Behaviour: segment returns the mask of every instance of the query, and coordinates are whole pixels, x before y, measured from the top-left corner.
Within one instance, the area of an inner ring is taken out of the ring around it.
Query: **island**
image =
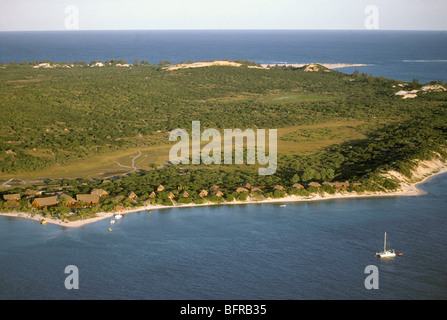
[[[416,80],[408,82],[372,76],[358,71],[348,75],[335,69],[357,64],[310,64],[265,66],[245,60],[200,62],[185,62],[174,65],[167,61],[151,64],[146,61],[130,63],[120,60],[66,63],[62,62],[41,61],[0,64],[0,102],[3,107],[0,118],[0,214],[70,227],[77,227],[119,214],[163,208],[258,203],[284,203],[288,201],[317,201],[337,198],[410,195],[422,194],[417,185],[435,174],[446,172],[447,109],[445,105],[447,94],[444,83],[437,81],[422,85]],[[169,140],[169,133],[178,127],[190,132],[193,121],[200,121],[202,127],[222,132],[226,129],[275,129],[277,133],[277,169],[273,175],[258,175],[260,163],[250,164],[248,160],[249,150],[243,150],[244,162],[236,164],[171,163],[168,152],[175,142]],[[402,99],[403,92],[412,94],[411,99]]]

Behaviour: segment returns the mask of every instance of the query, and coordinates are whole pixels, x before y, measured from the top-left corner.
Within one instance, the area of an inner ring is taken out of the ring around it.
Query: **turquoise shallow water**
[[[7,299],[441,299],[447,299],[447,235],[447,174],[433,177],[421,187],[429,193],[422,196],[335,200],[303,203],[288,203],[286,207],[269,204],[170,209],[126,215],[113,226],[113,232],[108,232],[109,222],[105,220],[76,229],[69,229],[54,225],[43,226],[35,222],[0,216],[0,299]],[[383,234],[386,230],[389,245],[405,255],[389,260],[381,260],[373,256],[383,245]],[[67,290],[63,284],[67,276],[64,272],[66,265],[76,265],[79,271],[79,290]],[[367,290],[364,285],[367,265],[376,265],[379,272],[379,290]]]

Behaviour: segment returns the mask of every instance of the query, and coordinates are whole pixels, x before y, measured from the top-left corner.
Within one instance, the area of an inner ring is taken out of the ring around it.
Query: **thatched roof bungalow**
[[[108,194],[108,192],[102,189],[93,189],[90,194],[93,195],[97,195],[101,197],[102,196],[107,196]]]
[[[58,204],[58,196],[50,196],[52,197],[39,198],[35,198],[32,203],[33,207],[41,209],[42,208],[47,207],[54,206]]]
[[[169,199],[173,199],[175,196],[171,191],[168,196]]]
[[[215,196],[222,197],[223,195],[223,194],[220,190],[217,190],[213,191],[213,193]]]
[[[164,186],[160,184],[157,189],[158,192],[161,192],[165,190],[165,187]]]
[[[207,196],[208,194],[209,193],[205,190],[201,190],[199,194],[200,197],[202,198]]]
[[[19,201],[21,197],[21,195],[19,194],[7,194],[3,195],[4,200],[9,201]]]
[[[305,188],[304,187],[304,186],[298,183],[296,183],[292,185],[292,188],[301,189]]]
[[[236,190],[236,192],[240,193],[243,192],[249,192],[249,190],[243,187],[238,187]]]
[[[262,192],[261,188],[257,187],[253,187],[251,190],[251,192]]]
[[[210,188],[210,191],[215,191],[219,189],[220,188],[216,185],[212,185]]]
[[[318,188],[322,186],[317,182],[311,182],[307,185],[311,187],[315,187]]]
[[[86,204],[95,204],[99,203],[99,197],[101,196],[94,194],[80,194],[76,195],[77,202],[82,202]]]
[[[132,191],[128,193],[127,198],[133,200],[138,199],[138,196]]]
[[[61,200],[69,205],[73,205],[77,203],[77,201],[73,198],[70,196],[66,194],[63,194],[63,193],[58,196],[60,197],[58,198],[63,199]]]
[[[332,183],[332,186],[337,189],[343,189],[349,187],[349,182],[347,181],[343,182],[336,182]]]
[[[115,212],[124,211],[125,209],[123,205],[119,204],[117,205],[115,205],[114,210]]]
[[[281,191],[286,189],[281,185],[276,185],[272,188],[276,190],[281,190]]]
[[[156,196],[156,195],[154,191],[153,190],[149,196],[149,198],[155,198]]]
[[[185,190],[184,190],[181,195],[185,198],[188,198],[189,196],[188,192]]]
[[[247,182],[245,182],[242,186],[243,188],[250,189],[252,188],[251,184]]]
[[[23,193],[25,196],[32,197],[40,196],[43,192],[44,191],[38,190],[26,189],[24,193]]]

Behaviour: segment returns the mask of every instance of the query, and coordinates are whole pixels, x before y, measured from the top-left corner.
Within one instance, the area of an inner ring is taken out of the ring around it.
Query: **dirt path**
[[[117,162],[117,164],[121,167],[125,168],[129,168],[132,169],[132,170],[124,174],[128,174],[136,171],[140,169],[139,168],[135,166],[135,162],[137,158],[139,158],[142,154],[141,150],[139,150],[139,153],[135,156],[132,159],[132,161],[131,166],[126,166],[121,164]]]

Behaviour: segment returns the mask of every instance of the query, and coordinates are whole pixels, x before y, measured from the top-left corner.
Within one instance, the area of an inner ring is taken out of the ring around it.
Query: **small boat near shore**
[[[387,250],[386,247],[386,233],[385,231],[384,240],[384,247],[383,251],[379,252],[376,253],[376,256],[382,258],[389,258],[397,256],[394,249]]]
[[[116,219],[121,219],[122,217],[122,215],[121,214],[117,214],[113,217]]]

